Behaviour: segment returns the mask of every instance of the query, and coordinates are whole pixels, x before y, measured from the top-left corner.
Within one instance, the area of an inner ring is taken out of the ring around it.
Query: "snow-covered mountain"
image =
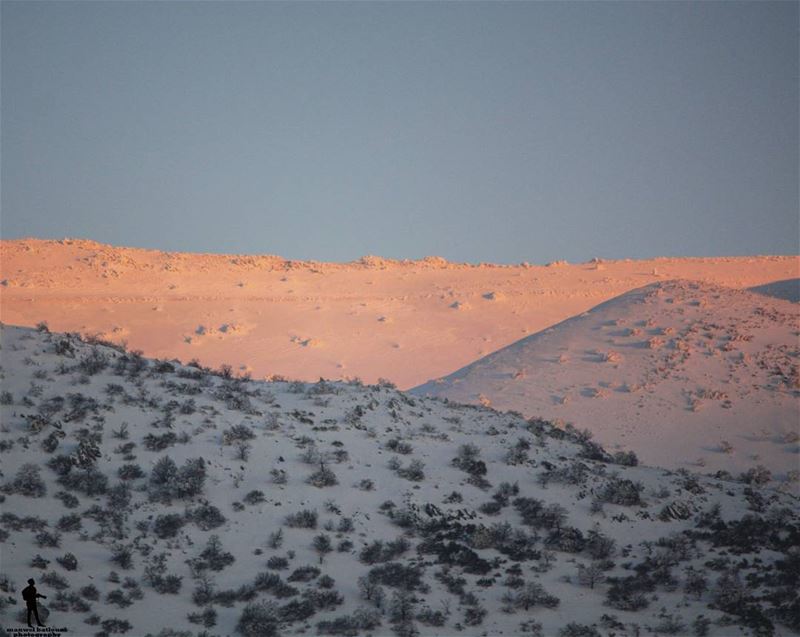
[[[413,261],[366,257],[350,263],[299,261],[276,256],[178,253],[113,246],[79,239],[49,240],[29,239],[0,242],[0,318],[4,323],[32,327],[45,320],[53,330],[93,335],[140,350],[148,357],[194,359],[214,368],[226,363],[260,378],[278,375],[304,380],[360,378],[370,384],[386,377],[403,390],[448,373],[505,346],[645,284],[675,278],[690,278],[737,288],[760,286],[798,276],[800,260],[797,256],[674,258],[510,265],[452,263],[436,256]]]
[[[591,430],[606,448],[633,450],[648,464],[677,468],[694,466],[703,471],[727,470],[736,473],[763,465],[781,479],[800,468],[800,340],[800,305],[751,292],[691,281],[671,281],[644,286],[604,303],[583,314],[521,340],[448,375],[412,390],[414,394],[444,397],[460,402],[489,404],[501,410],[515,410],[527,416],[560,419]]]
[[[173,361],[144,359],[141,355],[62,334],[5,326],[2,330],[0,577],[0,626],[6,631],[25,625],[20,590],[32,576],[48,610],[46,623],[71,635],[260,636],[303,634],[344,635],[556,635],[562,637],[658,635],[789,635],[800,629],[798,598],[800,525],[795,498],[772,487],[765,472],[751,471],[733,481],[637,465],[632,454],[608,454],[585,432],[482,407],[411,396],[385,384],[260,382]],[[675,307],[693,308],[675,298]]]

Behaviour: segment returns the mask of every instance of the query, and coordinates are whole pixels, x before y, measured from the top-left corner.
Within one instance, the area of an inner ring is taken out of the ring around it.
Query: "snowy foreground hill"
[[[21,588],[33,576],[47,612],[46,624],[72,635],[401,635],[550,635],[568,637],[659,635],[790,635],[799,630],[800,527],[795,497],[766,486],[758,470],[727,480],[637,465],[631,453],[607,454],[585,432],[486,408],[408,396],[385,384],[258,382],[175,362],[153,360],[71,336],[6,326],[2,328],[2,371],[0,624],[7,633],[24,625]]]

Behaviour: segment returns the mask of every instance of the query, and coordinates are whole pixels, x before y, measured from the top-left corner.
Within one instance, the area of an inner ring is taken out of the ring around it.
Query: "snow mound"
[[[600,442],[611,448],[618,445],[635,450],[647,463],[676,468],[698,466],[738,472],[762,463],[783,477],[798,466],[798,447],[783,441],[800,426],[800,350],[797,345],[800,322],[799,307],[786,301],[705,283],[680,280],[655,283],[617,297],[549,329],[524,338],[449,375],[415,388],[412,393],[474,403],[488,400],[495,408],[515,410],[525,415],[564,420],[592,430]],[[723,455],[717,451],[720,439],[732,441],[737,452]]]

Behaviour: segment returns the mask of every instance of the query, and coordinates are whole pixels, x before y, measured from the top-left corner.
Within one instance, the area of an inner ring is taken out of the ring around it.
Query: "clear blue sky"
[[[798,253],[798,4],[794,2],[536,3],[26,2],[3,2],[2,8],[2,237],[82,237],[117,244],[174,250],[281,254],[286,257],[344,261],[369,253],[399,258],[437,254],[452,260],[506,262],[687,255]]]

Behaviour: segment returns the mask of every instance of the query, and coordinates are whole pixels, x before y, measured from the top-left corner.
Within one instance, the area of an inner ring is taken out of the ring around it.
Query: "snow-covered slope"
[[[800,433],[800,306],[787,301],[698,282],[669,281],[634,290],[555,326],[517,342],[443,378],[414,389],[414,394],[446,397],[459,402],[483,402],[501,409],[571,422],[581,428],[589,428],[606,448],[633,449],[646,463],[675,468],[699,466],[705,471],[723,469],[737,473],[762,464],[780,477],[800,468],[798,437]]]
[[[776,281],[766,284],[749,288],[752,291],[764,295],[782,299],[797,303],[800,302],[800,278],[793,278],[784,280]]]
[[[6,630],[20,626],[21,588],[34,576],[51,626],[73,635],[283,635],[315,633],[349,635],[558,635],[564,637],[643,634],[788,635],[798,628],[798,522],[795,498],[764,485],[765,475],[751,472],[744,483],[632,465],[630,455],[612,459],[584,433],[490,409],[412,397],[387,386],[332,383],[256,382],[168,361],[155,361],[67,336],[5,326],[2,330],[2,392],[0,396],[2,478],[0,624]]]
[[[45,320],[53,330],[94,335],[141,350],[149,357],[194,359],[214,368],[226,363],[260,377],[279,375],[303,380],[360,378],[372,384],[385,377],[404,389],[448,373],[502,347],[644,284],[673,278],[691,278],[738,288],[757,286],[798,276],[800,257],[772,256],[599,261],[576,264],[531,265],[457,264],[434,256],[415,261],[365,257],[349,264],[290,260],[275,256],[175,253],[111,246],[82,239],[0,241],[0,321],[32,327]]]

